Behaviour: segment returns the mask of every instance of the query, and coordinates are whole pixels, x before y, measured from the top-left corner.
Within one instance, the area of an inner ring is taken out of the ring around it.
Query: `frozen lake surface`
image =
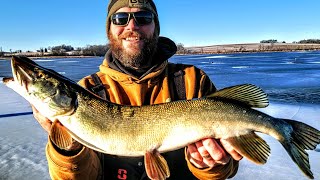
[[[173,56],[170,60],[172,62],[189,64],[193,64],[204,70],[219,89],[233,85],[248,83],[258,85],[268,93],[271,102],[270,106],[261,110],[264,112],[273,116],[281,118],[288,118],[302,121],[320,130],[320,52],[282,52],[280,53],[240,54],[218,55]],[[47,134],[34,119],[31,113],[31,106],[21,97],[10,89],[3,85],[0,80],[0,180],[5,179],[49,179],[45,154],[45,147],[47,140]],[[237,174],[233,179],[268,179],[307,179],[289,157],[279,142],[268,136],[262,135],[271,147],[271,155],[267,163],[261,166],[253,164],[245,159],[241,161],[239,170]],[[41,65],[53,69],[65,76],[77,81],[85,76],[96,72],[103,58],[96,58],[74,59],[70,59],[45,59],[35,60]],[[315,151],[310,151],[309,154],[311,168],[316,179],[320,179],[320,149],[319,145]],[[9,61],[0,61],[0,77],[11,76],[10,66]],[[9,116],[18,113],[19,116]]]

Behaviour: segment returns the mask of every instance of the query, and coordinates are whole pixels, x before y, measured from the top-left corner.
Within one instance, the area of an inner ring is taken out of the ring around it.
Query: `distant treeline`
[[[270,39],[268,40],[261,40],[260,43],[254,43],[234,44],[214,45],[208,46],[188,47],[184,47],[183,43],[178,43],[177,46],[177,54],[213,54],[234,53],[258,52],[263,52],[286,51],[303,51],[316,50],[320,50],[320,39],[313,39],[301,40],[297,42],[287,43],[284,41],[279,41],[275,39]]]
[[[278,40],[272,39],[268,39],[270,40],[261,40],[260,43],[278,43]],[[284,40],[283,43],[285,43]]]
[[[302,40],[297,43],[306,44],[320,44],[320,39],[309,39],[307,40]]]
[[[74,55],[93,56],[104,56],[107,51],[108,51],[109,47],[109,45],[89,45],[85,47],[81,48],[74,49],[72,46],[68,45],[62,45],[60,46],[55,46],[51,48],[52,55],[57,56],[70,55]]]
[[[293,43],[306,44],[320,44],[320,39],[309,39],[305,40],[301,40],[297,42],[293,42]],[[261,40],[260,43],[280,43],[278,40],[274,39],[271,39],[267,40]],[[283,43],[287,43],[284,41],[280,42]]]
[[[4,52],[0,51],[0,57],[9,57],[13,55],[23,55],[32,57],[41,56],[104,56],[108,50],[109,49],[109,45],[108,44],[104,45],[88,45],[85,47],[81,47],[75,48],[69,45],[61,44],[63,45],[49,47],[47,48],[41,48],[35,52],[28,51],[24,52],[21,50],[12,51],[10,48],[10,52]]]
[[[320,43],[320,39],[313,39],[301,40],[297,42],[287,43],[284,41],[279,41],[275,39],[271,39],[267,40],[261,40],[259,46],[252,48],[249,44],[237,45],[213,45],[217,48],[213,49],[213,46],[201,47],[194,47],[192,51],[190,48],[185,48],[182,43],[177,43],[177,54],[195,54],[202,53],[200,54],[209,53],[223,53],[246,52],[254,52],[277,51],[285,51],[308,50],[318,50]],[[88,45],[85,47],[81,47],[75,48],[69,45],[62,44],[62,45],[45,48],[41,48],[35,52],[28,51],[23,53],[21,50],[12,51],[10,48],[10,52],[2,52],[2,49],[0,49],[0,57],[9,57],[13,55],[23,55],[32,57],[41,56],[104,56],[109,48],[109,44],[101,45]],[[311,44],[309,45],[303,45],[305,44]]]

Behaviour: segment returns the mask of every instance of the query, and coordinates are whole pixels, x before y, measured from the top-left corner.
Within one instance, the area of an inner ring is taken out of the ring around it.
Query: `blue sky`
[[[169,37],[177,43],[181,43],[187,46],[194,46],[239,43],[253,43],[268,39],[275,39],[288,42],[297,41],[304,39],[316,38],[320,40],[320,13],[319,9],[320,5],[320,0],[201,0],[154,0],[157,5],[159,16],[162,36]],[[3,51],[16,50],[36,50],[42,48],[64,44],[76,47],[83,47],[87,45],[104,44],[108,43],[105,33],[106,9],[108,0],[56,0],[52,1],[28,0],[2,0],[1,5],[0,18],[0,47]]]

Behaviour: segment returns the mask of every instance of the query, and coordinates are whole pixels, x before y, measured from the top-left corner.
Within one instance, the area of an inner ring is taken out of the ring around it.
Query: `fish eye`
[[[42,72],[44,71],[40,71],[38,75],[39,78],[44,78],[45,76],[46,75]]]

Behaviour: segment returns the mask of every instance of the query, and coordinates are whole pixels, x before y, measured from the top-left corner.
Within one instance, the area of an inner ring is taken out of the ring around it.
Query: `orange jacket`
[[[178,65],[169,63],[166,59],[160,63],[151,71],[141,78],[132,76],[110,67],[112,55],[108,51],[106,58],[100,66],[100,70],[97,74],[105,87],[107,94],[107,99],[112,102],[120,104],[133,105],[157,104],[172,101],[178,99],[175,91],[172,72],[176,72],[181,69],[184,73],[185,93],[187,99],[202,97],[216,90],[214,86],[206,74],[201,70],[191,65]],[[127,158],[108,155],[103,155],[85,147],[77,155],[69,157],[59,154],[49,141],[46,151],[49,167],[49,171],[52,179],[142,179],[145,175],[143,163],[143,158]],[[233,176],[237,171],[239,162],[232,160],[226,165],[217,166],[213,168],[199,169],[193,166],[185,157],[185,150],[181,149],[176,151],[165,153],[164,156],[168,162],[172,179],[194,179],[193,175],[200,179],[225,179]],[[89,89],[91,89],[95,84],[92,77],[88,76],[80,80],[79,84]]]

